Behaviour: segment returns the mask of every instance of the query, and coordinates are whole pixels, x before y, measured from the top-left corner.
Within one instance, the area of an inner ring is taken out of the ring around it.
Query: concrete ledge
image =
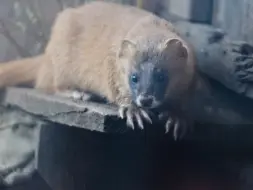
[[[70,99],[38,92],[34,89],[16,88],[7,88],[1,95],[1,104],[7,106],[16,107],[25,111],[33,115],[50,122],[59,125],[69,126],[77,128],[106,133],[124,133],[133,132],[134,135],[139,134],[159,138],[164,136],[164,127],[160,125],[157,121],[154,121],[153,125],[146,125],[144,130],[135,130],[134,132],[127,127],[124,120],[118,118],[116,106],[92,102],[75,102]],[[230,146],[231,144],[245,143],[249,146],[253,146],[253,142],[251,139],[253,132],[253,120],[251,115],[252,101],[248,102],[243,96],[236,95],[229,91],[226,91],[224,87],[213,85],[212,88],[216,89],[215,93],[217,97],[214,98],[213,107],[214,108],[212,112],[195,109],[196,112],[200,112],[197,118],[197,123],[192,132],[188,134],[185,138],[188,141],[192,141],[218,143],[224,143]],[[202,101],[198,102],[192,102],[193,106],[204,107],[207,102]],[[196,98],[197,100],[201,99],[201,95]],[[216,111],[214,110],[222,110],[222,112]],[[209,123],[211,120],[214,122]]]
[[[108,120],[114,120],[117,127],[117,133],[119,130],[117,123],[122,127],[122,121],[117,116],[117,108],[111,105],[101,104],[93,102],[75,102],[70,99],[61,97],[54,95],[50,95],[43,93],[37,91],[33,89],[17,88],[7,88],[2,94],[1,103],[5,105],[16,106],[20,108],[25,111],[41,117],[52,122],[53,122],[70,126],[88,129],[92,131],[105,132],[109,130],[110,132],[114,132],[113,128],[107,129],[104,128],[106,122],[111,122]]]

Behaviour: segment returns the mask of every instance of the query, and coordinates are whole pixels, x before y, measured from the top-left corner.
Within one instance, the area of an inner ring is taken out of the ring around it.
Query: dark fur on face
[[[136,104],[141,107],[154,108],[159,106],[163,101],[164,100],[167,87],[169,80],[168,72],[164,69],[159,68],[159,67],[151,62],[144,62],[139,64],[138,64],[137,68],[132,71],[129,76],[129,83],[132,95],[132,97]]]
[[[185,55],[187,55],[186,49],[182,45],[180,41],[176,39],[173,39],[166,42],[149,43],[155,41],[144,41],[147,43],[139,43],[142,45],[137,46],[131,42],[127,41],[123,42],[122,50],[120,55],[121,59],[125,57],[128,62],[130,62],[130,66],[127,70],[128,76],[128,82],[133,100],[136,104],[138,106],[152,109],[161,106],[168,98],[168,89],[170,84],[174,82],[174,78],[173,73],[170,73],[170,70],[179,70],[181,69],[180,65],[183,65],[176,62],[181,61],[185,61]],[[169,63],[171,61],[176,63]],[[161,46],[157,46],[158,43]]]

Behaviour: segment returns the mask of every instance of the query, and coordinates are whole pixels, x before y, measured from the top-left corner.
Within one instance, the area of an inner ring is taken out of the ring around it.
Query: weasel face
[[[169,79],[167,71],[160,68],[157,68],[155,64],[151,63],[142,63],[144,64],[140,64],[138,68],[132,71],[129,75],[129,84],[133,100],[138,106],[148,108],[150,109],[158,107],[162,104],[165,98],[166,91]]]
[[[177,39],[159,40],[159,38],[152,38],[151,37],[141,42],[137,43],[137,45],[127,40],[123,40],[119,53],[119,58],[126,74],[132,97],[137,106],[144,107],[150,109],[156,108],[169,100],[173,100],[180,90],[181,80],[185,73],[188,54],[187,49],[183,45],[181,41]]]

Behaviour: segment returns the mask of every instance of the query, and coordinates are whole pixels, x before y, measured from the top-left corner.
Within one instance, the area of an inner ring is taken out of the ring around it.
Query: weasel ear
[[[172,53],[177,56],[181,57],[182,58],[187,58],[188,56],[188,52],[186,48],[183,44],[181,40],[174,38],[172,39],[170,39],[165,42],[165,51]]]
[[[132,56],[135,52],[136,50],[136,45],[132,42],[128,40],[123,40],[120,47],[119,54],[118,53],[119,58],[124,58]]]

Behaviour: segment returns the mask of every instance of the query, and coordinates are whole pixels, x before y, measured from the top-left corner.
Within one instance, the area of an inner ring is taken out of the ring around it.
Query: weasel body
[[[126,117],[129,126],[134,127],[134,120],[136,120],[139,127],[143,128],[143,119],[151,122],[148,112],[149,109],[155,109],[168,104],[177,105],[182,103],[186,96],[194,80],[195,66],[195,58],[191,48],[176,32],[173,26],[167,21],[158,17],[151,13],[134,7],[97,1],[89,3],[77,8],[68,8],[59,14],[52,29],[51,36],[44,54],[34,58],[34,65],[30,63],[32,59],[26,59],[17,61],[4,65],[0,65],[0,87],[4,87],[10,85],[15,85],[26,82],[33,82],[36,88],[44,91],[54,93],[77,89],[92,92],[108,99],[108,101],[118,105],[121,117]]]

